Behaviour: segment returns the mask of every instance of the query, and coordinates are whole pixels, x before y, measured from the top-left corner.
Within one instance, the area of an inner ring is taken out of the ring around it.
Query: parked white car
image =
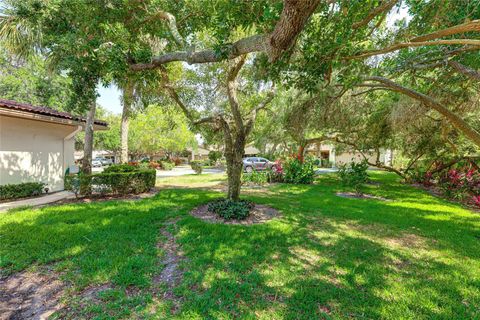
[[[92,167],[102,167],[102,163],[101,161],[97,159],[93,159],[92,162]]]

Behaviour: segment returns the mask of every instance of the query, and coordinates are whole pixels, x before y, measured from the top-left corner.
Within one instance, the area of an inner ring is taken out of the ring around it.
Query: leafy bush
[[[103,173],[113,173],[128,172],[132,172],[138,170],[138,165],[124,164],[115,164],[117,165],[112,165],[108,167],[103,170]]]
[[[254,184],[261,185],[268,183],[284,182],[284,171],[281,162],[277,160],[271,169],[263,171],[253,171],[250,173],[244,173],[242,176],[242,183],[250,183]]]
[[[77,194],[82,190],[91,190],[95,193],[104,194],[116,194],[120,195],[135,194],[148,191],[155,186],[156,176],[156,171],[152,169],[137,169],[134,171],[129,171],[105,172],[90,175],[82,174],[66,176],[65,181],[65,189],[71,190]]]
[[[353,188],[357,194],[361,194],[361,187],[370,180],[367,172],[368,166],[368,162],[364,161],[357,163],[353,161],[349,164],[340,165],[338,173],[343,185],[348,186]]]
[[[266,171],[255,171],[255,170],[250,173],[246,173],[242,174],[242,183],[249,183],[261,185],[265,184],[269,182],[269,178],[270,170]]]
[[[254,205],[252,202],[245,200],[234,201],[229,199],[218,199],[208,204],[208,210],[228,220],[233,219],[237,219],[239,220],[247,218],[249,216],[250,212],[254,207]]]
[[[195,172],[197,174],[201,174],[203,170],[202,162],[198,161],[191,161],[190,163],[191,167]]]
[[[309,184],[313,183],[315,176],[315,170],[314,159],[310,157],[305,158],[303,162],[300,157],[296,156],[288,158],[285,162],[283,166],[284,176],[284,182],[288,183],[301,184]]]
[[[148,168],[155,169],[161,169],[161,164],[155,161],[150,161],[148,166],[150,167]]]
[[[172,170],[174,168],[175,164],[171,162],[167,161],[160,161],[160,165],[163,170]]]
[[[26,183],[14,184],[9,184],[0,186],[0,200],[16,199],[34,196],[37,196],[41,194],[45,185],[44,183],[34,182],[30,182]]]
[[[215,165],[220,158],[222,157],[222,153],[219,151],[210,151],[208,155],[208,157],[210,161],[210,165]]]
[[[175,166],[181,165],[182,163],[182,159],[181,159],[178,157],[172,157],[170,160],[174,165]]]

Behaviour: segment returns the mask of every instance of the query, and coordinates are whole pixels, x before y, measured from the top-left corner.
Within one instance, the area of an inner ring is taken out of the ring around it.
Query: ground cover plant
[[[209,187],[211,183],[223,183],[225,175],[208,175],[167,178],[157,184],[165,187],[156,197],[139,201],[112,201],[21,210],[0,215],[0,267],[3,276],[27,269],[49,268],[72,287],[66,293],[70,317],[106,319],[155,318],[190,319],[222,319],[245,318],[268,319],[349,319],[353,318],[386,319],[472,319],[480,317],[480,256],[478,252],[480,216],[458,205],[435,197],[422,190],[400,183],[396,176],[379,172],[370,172],[374,184],[365,185],[365,192],[393,200],[388,202],[371,199],[338,199],[336,193],[344,188],[335,175],[321,176],[313,185],[274,184],[256,192],[242,191],[246,199],[281,210],[282,216],[267,223],[248,226],[205,223],[189,215],[189,211],[199,205],[221,197],[223,192],[206,189],[187,189],[188,184]],[[174,299],[163,298],[166,286],[155,283],[155,276],[167,268],[162,259],[168,254],[164,246],[168,242],[164,229],[172,234],[184,258],[178,265],[184,273],[181,281],[172,290]],[[82,301],[82,294],[100,286],[94,300]]]

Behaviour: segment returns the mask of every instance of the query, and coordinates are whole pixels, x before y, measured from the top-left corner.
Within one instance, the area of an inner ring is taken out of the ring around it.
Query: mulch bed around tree
[[[384,201],[392,201],[389,199],[385,198],[368,194],[358,194],[351,192],[337,192],[336,195],[340,197],[346,198],[363,199],[370,199]]]
[[[209,223],[218,223],[238,225],[248,225],[264,223],[268,221],[281,215],[279,211],[266,205],[256,204],[252,210],[247,218],[242,220],[227,220],[223,218],[212,212],[208,211],[208,204],[204,204],[197,207],[190,212],[191,215]]]

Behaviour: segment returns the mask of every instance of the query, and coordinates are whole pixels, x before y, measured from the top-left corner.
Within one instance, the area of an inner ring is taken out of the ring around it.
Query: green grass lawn
[[[480,318],[480,215],[411,187],[398,183],[395,176],[373,171],[372,176],[378,184],[367,186],[369,193],[387,198],[392,201],[339,198],[334,193],[343,190],[334,176],[324,175],[312,186],[275,184],[260,192],[246,192],[244,197],[280,209],[282,217],[261,225],[244,226],[207,224],[189,215],[189,209],[223,194],[205,189],[165,188],[155,198],[138,201],[122,201],[56,206],[36,210],[28,209],[0,215],[0,265],[3,273],[12,273],[23,269],[46,265],[53,266],[71,286],[66,298],[80,317],[104,319],[130,318],[217,319],[469,319]],[[184,274],[182,281],[174,291],[181,300],[180,309],[171,315],[172,303],[152,293],[152,278],[162,270],[159,264],[162,254],[156,243],[165,240],[159,230],[165,227],[174,233],[186,259],[182,263]],[[99,302],[75,307],[76,297],[84,287],[109,283],[112,288],[102,293]],[[190,176],[160,181],[160,185],[200,185],[204,178],[208,185],[222,180],[224,176]],[[175,226],[166,224],[174,219],[179,219]]]

